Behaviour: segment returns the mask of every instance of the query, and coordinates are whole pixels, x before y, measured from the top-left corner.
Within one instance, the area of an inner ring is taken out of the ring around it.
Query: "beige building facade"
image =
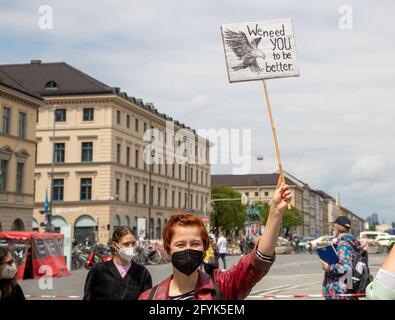
[[[202,208],[210,199],[210,183],[209,146],[208,141],[197,136],[195,131],[165,115],[158,112],[153,105],[128,96],[117,88],[109,87],[64,63],[46,64],[37,61],[32,63],[36,73],[40,71],[46,75],[39,80],[51,88],[41,93],[46,103],[39,110],[37,126],[37,163],[35,173],[36,190],[35,194],[34,225],[37,229],[44,220],[43,210],[46,194],[50,200],[52,191],[52,222],[57,232],[61,226],[71,224],[77,241],[83,241],[86,237],[104,243],[108,242],[114,228],[119,225],[127,225],[134,229],[142,238],[159,239],[163,228],[172,213],[182,210],[191,211],[197,214],[202,214]],[[52,150],[54,150],[53,185],[51,190],[52,162]],[[151,166],[146,162],[150,160],[154,162]],[[147,149],[147,145],[155,146]],[[149,129],[155,130],[149,133]]]
[[[6,74],[0,71],[0,110],[1,114],[0,125],[0,231],[13,231],[30,230],[32,227],[32,218],[34,202],[34,174],[36,150],[36,127],[35,129],[37,109],[43,102],[41,98],[33,94],[26,89],[22,87]]]
[[[293,235],[311,236],[316,238],[325,235],[331,235],[333,231],[333,223],[338,216],[345,215],[351,219],[353,225],[352,230],[353,234],[358,235],[360,231],[364,229],[365,221],[361,218],[347,209],[343,207],[333,198],[324,192],[319,190],[314,190],[306,183],[298,179],[284,171],[286,182],[289,186],[292,194],[292,200],[291,205],[297,209],[302,219],[302,225],[295,227],[292,231]],[[260,174],[238,175],[212,175],[212,184],[218,184],[227,185],[239,192],[246,195],[251,202],[259,202],[269,203],[277,185],[278,173],[273,174]]]

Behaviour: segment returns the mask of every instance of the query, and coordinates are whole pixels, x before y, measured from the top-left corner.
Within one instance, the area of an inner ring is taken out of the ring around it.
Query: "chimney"
[[[31,59],[30,64],[41,64],[42,61],[40,60],[32,60]]]

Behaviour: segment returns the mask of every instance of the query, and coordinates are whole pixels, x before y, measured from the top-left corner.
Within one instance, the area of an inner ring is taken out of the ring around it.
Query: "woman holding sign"
[[[153,288],[145,292],[138,298],[141,300],[241,300],[246,298],[254,286],[266,275],[275,259],[275,249],[280,229],[283,213],[288,203],[291,199],[291,192],[280,177],[273,197],[269,215],[265,230],[254,249],[247,255],[241,258],[239,262],[227,271],[215,270],[211,276],[198,269],[203,260],[203,255],[209,244],[209,238],[206,228],[200,219],[194,215],[182,213],[173,215],[170,219],[163,232],[164,247],[173,264],[173,274]]]

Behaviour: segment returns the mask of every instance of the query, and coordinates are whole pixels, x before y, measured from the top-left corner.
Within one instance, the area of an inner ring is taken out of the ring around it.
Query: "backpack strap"
[[[154,286],[151,290],[148,298],[148,300],[153,300],[154,297],[158,288],[158,285]]]
[[[224,300],[223,296],[215,280],[213,275],[210,275],[211,280],[214,286],[215,290],[214,300]]]

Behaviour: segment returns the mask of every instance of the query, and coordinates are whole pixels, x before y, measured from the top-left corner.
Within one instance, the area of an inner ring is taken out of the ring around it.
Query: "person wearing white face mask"
[[[17,282],[17,269],[12,256],[11,252],[8,248],[0,247],[0,300],[25,300],[24,294],[21,288]]]
[[[152,288],[152,281],[150,273],[145,267],[131,260],[136,255],[136,237],[134,232],[129,227],[121,226],[115,229],[112,236],[111,247],[113,254],[113,259],[109,261],[96,264],[88,273],[84,289],[84,300],[136,300],[139,295],[146,290]]]

